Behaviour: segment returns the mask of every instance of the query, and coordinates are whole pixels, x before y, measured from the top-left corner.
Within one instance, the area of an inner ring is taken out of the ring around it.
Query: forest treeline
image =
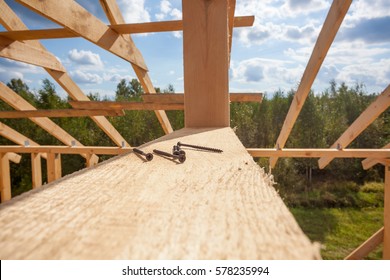
[[[379,93],[366,93],[364,85],[359,84],[352,87],[331,82],[329,88],[320,93],[310,93],[287,142],[285,147],[298,148],[329,148],[337,139],[368,106]],[[309,192],[320,183],[346,182],[358,186],[368,182],[383,180],[383,167],[377,166],[366,171],[361,168],[361,159],[336,159],[324,170],[318,170],[317,159],[279,159],[277,166],[272,172],[275,178],[277,188],[288,195],[294,192]],[[274,147],[295,92],[292,90],[288,92],[278,91],[271,96],[265,95],[262,103],[231,103],[231,124],[245,147]],[[108,117],[112,124],[132,146],[137,146],[162,136],[164,133],[153,111],[127,111],[124,117]],[[13,79],[6,85],[38,109],[61,109],[70,108],[68,100],[58,97],[55,85],[45,78],[40,89],[33,91],[20,79]],[[107,135],[88,117],[78,118],[53,118],[51,119],[84,145],[93,146],[116,146]],[[387,110],[355,140],[347,147],[354,148],[380,148],[390,142],[390,111]],[[0,121],[42,145],[62,145],[61,142],[27,119],[2,119]],[[24,155],[20,164],[11,164],[12,192],[15,196],[31,188],[31,167],[30,156]],[[120,101],[130,100],[141,101],[142,88],[138,81],[134,79],[130,81],[123,80],[118,83],[115,93],[115,100]],[[85,160],[79,155],[62,155],[63,176],[81,169],[85,166]],[[184,126],[184,111],[166,111],[174,131]],[[89,93],[90,100],[109,100],[98,93]],[[175,91],[171,84],[165,89],[156,88],[159,93],[171,93]],[[0,110],[13,110],[10,106],[0,100]],[[258,159],[259,164],[268,170],[268,159]],[[15,145],[1,136],[0,145]],[[43,171],[43,180],[46,181],[46,175]],[[109,156],[101,156],[102,161]],[[43,161],[43,170],[45,170],[45,161]]]

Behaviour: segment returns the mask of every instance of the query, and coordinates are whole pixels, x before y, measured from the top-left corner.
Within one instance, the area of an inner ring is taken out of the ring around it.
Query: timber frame
[[[0,23],[8,32],[0,32],[0,56],[41,67],[67,92],[73,100],[69,102],[74,109],[62,110],[38,110],[4,84],[0,82],[0,98],[16,110],[11,112],[6,111],[0,112],[0,118],[28,118],[62,142],[66,146],[47,146],[39,144],[0,122],[0,135],[16,143],[18,146],[0,146],[0,183],[1,201],[11,200],[11,195],[9,161],[19,163],[22,153],[32,154],[33,188],[41,187],[42,183],[41,158],[47,159],[48,182],[61,178],[61,154],[81,154],[86,160],[86,166],[97,165],[98,159],[97,154],[108,154],[117,155],[131,151],[131,147],[127,142],[104,116],[122,115],[124,110],[153,110],[166,134],[174,131],[164,110],[185,110],[185,127],[230,127],[229,102],[261,102],[262,94],[229,94],[228,77],[232,40],[233,28],[253,26],[254,16],[234,17],[236,0],[214,0],[210,6],[204,0],[194,1],[183,0],[183,20],[132,24],[126,23],[115,0],[99,0],[110,24],[107,25],[72,0],[52,1],[15,0],[30,9],[62,26],[64,28],[37,30],[30,30],[3,0],[0,0]],[[348,256],[347,259],[362,258],[383,241],[383,259],[390,259],[390,143],[380,149],[345,149],[348,145],[390,106],[390,84],[335,142],[329,149],[288,149],[284,147],[308,95],[311,87],[353,0],[334,0],[331,6],[288,112],[274,149],[248,148],[247,151],[254,157],[270,157],[270,167],[275,167],[278,157],[310,157],[319,158],[319,167],[324,168],[335,158],[365,158],[362,162],[363,168],[367,169],[379,163],[385,165],[385,189],[384,226],[368,240]],[[108,51],[130,63],[144,90],[143,102],[94,102],[89,99],[71,78],[62,64],[37,40],[44,39],[73,38],[81,37]],[[183,30],[184,52],[184,68],[185,94],[173,94],[161,95],[157,94],[150,78],[147,66],[141,53],[135,45],[130,34],[149,32],[164,32]],[[47,117],[76,117],[89,116],[107,135],[118,147],[88,147],[84,146]],[[198,52],[206,47],[213,60],[200,60]],[[200,24],[199,16],[210,23],[207,28]],[[81,15],[84,21],[79,21],[73,14]],[[209,99],[209,104],[205,107],[205,98]],[[209,76],[214,78],[211,82]]]

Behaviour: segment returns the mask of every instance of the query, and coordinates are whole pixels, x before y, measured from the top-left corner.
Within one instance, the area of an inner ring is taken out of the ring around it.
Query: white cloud
[[[75,80],[73,81],[84,84],[100,84],[103,82],[103,78],[100,75],[93,73],[84,72],[80,70],[75,70],[70,72],[71,77]]]
[[[125,22],[130,23],[150,22],[150,16],[149,12],[145,7],[145,0],[119,0],[118,3],[124,16]]]
[[[99,55],[90,51],[83,50],[71,49],[68,54],[68,58],[73,62],[78,63],[76,64],[87,66],[91,66],[101,68],[103,67],[103,63]]]
[[[114,83],[118,83],[123,79],[128,80],[126,81],[130,81],[135,78],[134,77],[130,75],[111,74],[109,74],[105,73],[103,76],[104,81],[112,82]]]
[[[285,16],[293,17],[297,17],[319,11],[327,9],[329,9],[330,5],[329,1],[325,0],[289,0],[285,2],[285,3],[281,8],[282,14]]]

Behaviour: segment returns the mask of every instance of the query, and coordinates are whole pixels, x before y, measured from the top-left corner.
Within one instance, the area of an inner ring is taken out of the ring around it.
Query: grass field
[[[315,241],[322,244],[321,254],[323,259],[343,259],[351,252],[366,240],[373,234],[383,226],[383,207],[375,207],[371,208],[312,208],[290,208],[291,211],[302,229],[313,242]],[[382,259],[382,250],[379,246],[375,251],[370,254],[367,259]]]

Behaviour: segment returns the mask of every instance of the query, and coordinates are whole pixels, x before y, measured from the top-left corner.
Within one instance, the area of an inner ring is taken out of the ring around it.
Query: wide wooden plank
[[[362,161],[362,165],[363,169],[365,169],[366,170],[379,163],[381,163],[381,161],[377,159],[373,158],[368,158]],[[389,149],[390,147],[390,143],[386,145],[382,148],[385,149]]]
[[[55,56],[48,52],[25,43],[17,41],[13,41],[7,38],[0,36],[0,57],[2,57],[22,62],[55,70],[63,72],[65,71],[65,69]]]
[[[286,148],[282,149],[271,149],[265,148],[261,149],[253,148],[248,148],[246,151],[254,157],[283,157],[306,158],[317,158],[327,156],[338,158],[364,158],[369,156],[375,158],[390,158],[390,149],[344,149],[340,150],[332,148],[328,149],[290,149]]]
[[[142,95],[144,102],[151,103],[180,103],[184,104],[184,94],[182,93],[168,94],[163,93],[165,94],[153,94],[145,95],[147,94]],[[261,93],[231,93],[229,94],[230,102],[261,102],[263,98],[263,94]]]
[[[332,4],[314,47],[313,51],[300,82],[296,93],[295,94],[282,128],[275,145],[277,147],[283,148],[289,136],[308,95],[312,85],[324,60],[342,22],[351,4],[352,0],[334,0]],[[271,158],[270,161],[271,168],[275,166],[278,158]]]
[[[230,125],[229,89],[229,77],[228,73],[229,67],[228,8],[228,1],[224,0],[216,0],[212,1],[204,0],[195,1],[187,0],[183,0],[182,4],[183,10],[183,37],[184,71],[185,111],[185,127],[226,127]]]
[[[370,104],[361,114],[348,128],[334,143],[330,148],[334,148],[340,145],[342,147],[346,147],[369,126],[372,122],[390,106],[390,83],[385,90],[377,97],[375,101]],[[325,167],[332,161],[332,157],[326,157],[319,159],[319,166],[321,169]]]
[[[117,33],[96,17],[90,13],[75,1],[71,0],[64,0],[60,1],[46,0],[39,1],[29,0],[15,0],[18,2],[68,29],[112,53],[146,70],[148,70],[142,58],[137,55],[132,48],[132,46]]]
[[[383,241],[384,228],[383,227],[374,234],[367,240],[345,258],[345,260],[361,260],[365,258],[371,252],[380,245]]]
[[[218,129],[186,129],[174,132],[140,147],[147,152],[157,149],[168,151],[179,141],[203,145],[211,143],[225,152],[218,154],[186,149],[187,159],[183,165],[156,155],[152,161],[146,162],[132,152],[104,162],[95,167],[75,173],[44,187],[14,199],[0,206],[0,259],[192,259],[318,259],[319,247],[312,244],[302,231],[272,185],[272,179],[253,161],[231,128]]]
[[[114,110],[184,110],[184,104],[176,103],[148,103],[142,102],[120,101],[69,101],[73,108],[96,110],[105,110],[109,109]]]
[[[124,112],[121,110],[109,110],[111,109],[100,110],[84,109],[86,110],[78,109],[47,109],[45,110],[35,110],[13,111],[0,111],[0,118],[7,119],[23,118],[40,117],[76,117],[97,116],[124,116]]]
[[[388,260],[390,260],[390,164],[388,161],[385,167],[385,177],[384,198],[384,227],[383,246],[383,259]]]
[[[176,20],[172,21],[147,22],[143,23],[132,23],[112,24],[107,26],[119,34],[128,34],[151,33],[164,32],[179,31],[183,31],[183,24],[181,20]],[[22,41],[29,40],[54,39],[67,38],[74,38],[81,37],[79,34],[75,33],[68,29],[64,28],[56,28],[52,29],[24,30],[19,30],[3,32],[0,32],[0,36],[2,36],[14,40]],[[249,27],[253,25],[254,21],[254,16],[240,16],[238,17],[234,17],[234,27]]]

